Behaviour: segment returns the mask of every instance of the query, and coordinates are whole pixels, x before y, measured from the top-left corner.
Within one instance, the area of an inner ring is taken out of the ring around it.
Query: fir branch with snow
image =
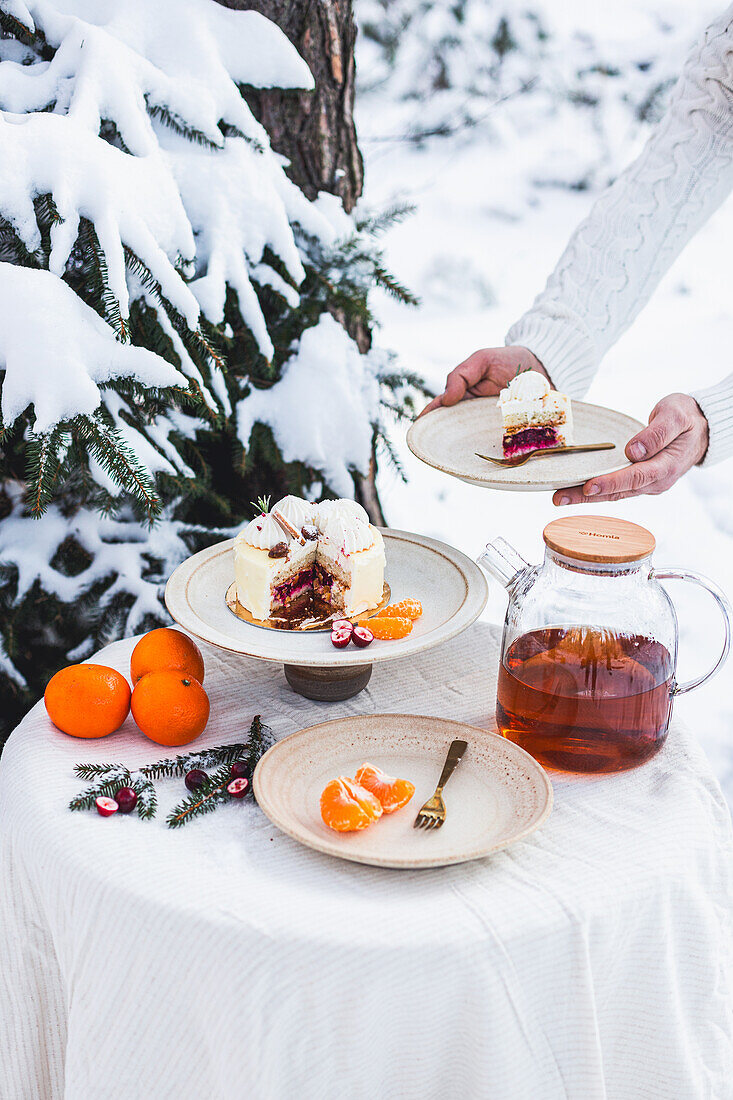
[[[139,818],[149,821],[157,815],[157,794],[153,783],[138,773],[132,773],[122,765],[101,765],[95,777],[98,781],[70,801],[69,809],[73,811],[88,811],[96,809],[97,798],[115,798],[121,788],[128,787],[135,791],[137,798],[135,809]],[[77,769],[77,774],[84,770],[91,771],[90,766],[81,765]]]
[[[166,578],[185,556],[232,533],[248,519],[246,502],[262,494],[353,494],[357,478],[368,476],[384,419],[408,404],[383,378],[385,354],[368,350],[369,289],[379,284],[410,298],[384,268],[375,240],[383,222],[360,230],[334,194],[306,198],[250,106],[245,92],[314,87],[309,68],[279,27],[255,11],[232,10],[205,0],[0,0],[0,710],[6,733],[59,665],[88,656],[110,640],[167,622],[160,598]],[[303,423],[315,415],[328,378],[349,395],[348,412],[356,437],[337,441],[331,452],[303,437],[286,443],[291,416],[285,398],[298,394]],[[302,392],[303,380],[313,372],[315,343],[323,337],[326,365],[310,395]]]

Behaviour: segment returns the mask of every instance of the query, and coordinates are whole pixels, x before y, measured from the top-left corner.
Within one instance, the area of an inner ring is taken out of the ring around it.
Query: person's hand
[[[436,397],[422,410],[420,416],[440,406],[453,406],[466,397],[477,397],[496,396],[517,374],[518,369],[530,368],[549,378],[543,366],[529,349],[517,346],[484,349],[475,352],[450,372],[447,378],[444,392]]]
[[[694,399],[688,395],[678,393],[663,398],[651,412],[648,426],[631,438],[624,449],[632,465],[618,472],[594,478],[582,485],[559,490],[552,496],[555,505],[562,505],[616,501],[632,496],[648,494],[656,495],[666,491],[693,466],[702,461],[708,446],[708,422]]]

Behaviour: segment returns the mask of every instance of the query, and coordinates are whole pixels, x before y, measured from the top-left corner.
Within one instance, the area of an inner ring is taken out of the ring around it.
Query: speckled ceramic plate
[[[592,477],[613,472],[629,465],[624,453],[625,445],[643,426],[639,421],[618,411],[581,402],[572,401],[575,443],[614,442],[614,450],[534,458],[519,468],[502,468],[477,457],[475,452],[502,457],[502,423],[501,412],[494,397],[466,400],[448,408],[439,408],[413,422],[407,434],[407,443],[413,454],[427,464],[470,484],[501,490],[520,491],[549,491],[583,483]]]
[[[414,869],[459,863],[486,856],[528,836],[544,822],[552,809],[553,790],[545,770],[527,752],[493,732],[446,719],[402,714],[375,714],[334,720],[313,726],[282,739],[265,754],[254,772],[254,792],[262,810],[279,829],[312,849],[348,860],[389,868]],[[338,833],[325,826],[320,815],[320,794],[328,782],[339,775],[351,776],[366,761],[414,783],[417,791],[407,806],[360,832]],[[412,827],[418,810],[434,790],[452,739],[466,739],[469,747],[445,789],[446,823],[438,830],[420,830]]]
[[[230,651],[257,658],[300,666],[325,667],[359,666],[412,655],[456,636],[476,620],[485,606],[488,593],[485,575],[468,556],[442,542],[405,531],[383,529],[386,559],[385,579],[390,584],[392,601],[414,596],[422,602],[423,614],[407,637],[398,641],[375,641],[365,650],[352,646],[339,650],[331,644],[328,632],[264,630],[233,615],[225,603],[225,594],[234,576],[233,539],[218,543],[190,557],[177,568],[166,585],[165,598],[169,612],[182,627],[203,640]]]

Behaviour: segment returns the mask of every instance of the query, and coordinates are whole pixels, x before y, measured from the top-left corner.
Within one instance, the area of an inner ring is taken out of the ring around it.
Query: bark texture
[[[353,114],[355,90],[355,67],[354,52],[356,33],[352,0],[217,0],[233,9],[257,10],[281,28],[308,64],[315,81],[315,90],[306,92],[246,89],[246,98],[255,115],[268,131],[273,148],[291,161],[288,173],[309,198],[314,199],[320,190],[338,195],[347,213],[352,210],[363,189],[363,163],[357,140]],[[356,496],[375,524],[384,525],[385,521],[376,487],[377,453],[373,447],[369,475],[355,477]],[[370,347],[371,337],[367,327],[337,315],[363,353]]]
[[[352,210],[363,188],[363,164],[357,141],[353,115],[355,84],[354,50],[356,31],[351,0],[219,0],[230,8],[256,10],[278,25],[293,43],[309,66],[315,81],[315,91],[300,93],[277,90],[247,90],[246,97],[255,114],[267,130],[274,148],[291,160],[290,175],[310,199],[314,199],[319,191],[327,191],[340,197],[347,212]]]

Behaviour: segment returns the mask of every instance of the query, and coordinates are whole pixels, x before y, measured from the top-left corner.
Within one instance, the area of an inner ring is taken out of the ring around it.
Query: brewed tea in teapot
[[[662,747],[668,732],[674,696],[697,686],[719,669],[730,647],[730,606],[720,588],[690,571],[654,571],[650,560],[656,542],[649,531],[627,521],[600,517],[576,516],[554,521],[545,528],[546,559],[541,567],[530,566],[501,538],[489,544],[479,561],[506,586],[509,595],[498,678],[496,719],[499,731],[549,767],[586,772],[616,772],[645,762]],[[680,685],[675,681],[678,630],[675,610],[659,579],[685,579],[704,587],[717,602],[725,621],[725,643],[714,669],[694,682]]]

